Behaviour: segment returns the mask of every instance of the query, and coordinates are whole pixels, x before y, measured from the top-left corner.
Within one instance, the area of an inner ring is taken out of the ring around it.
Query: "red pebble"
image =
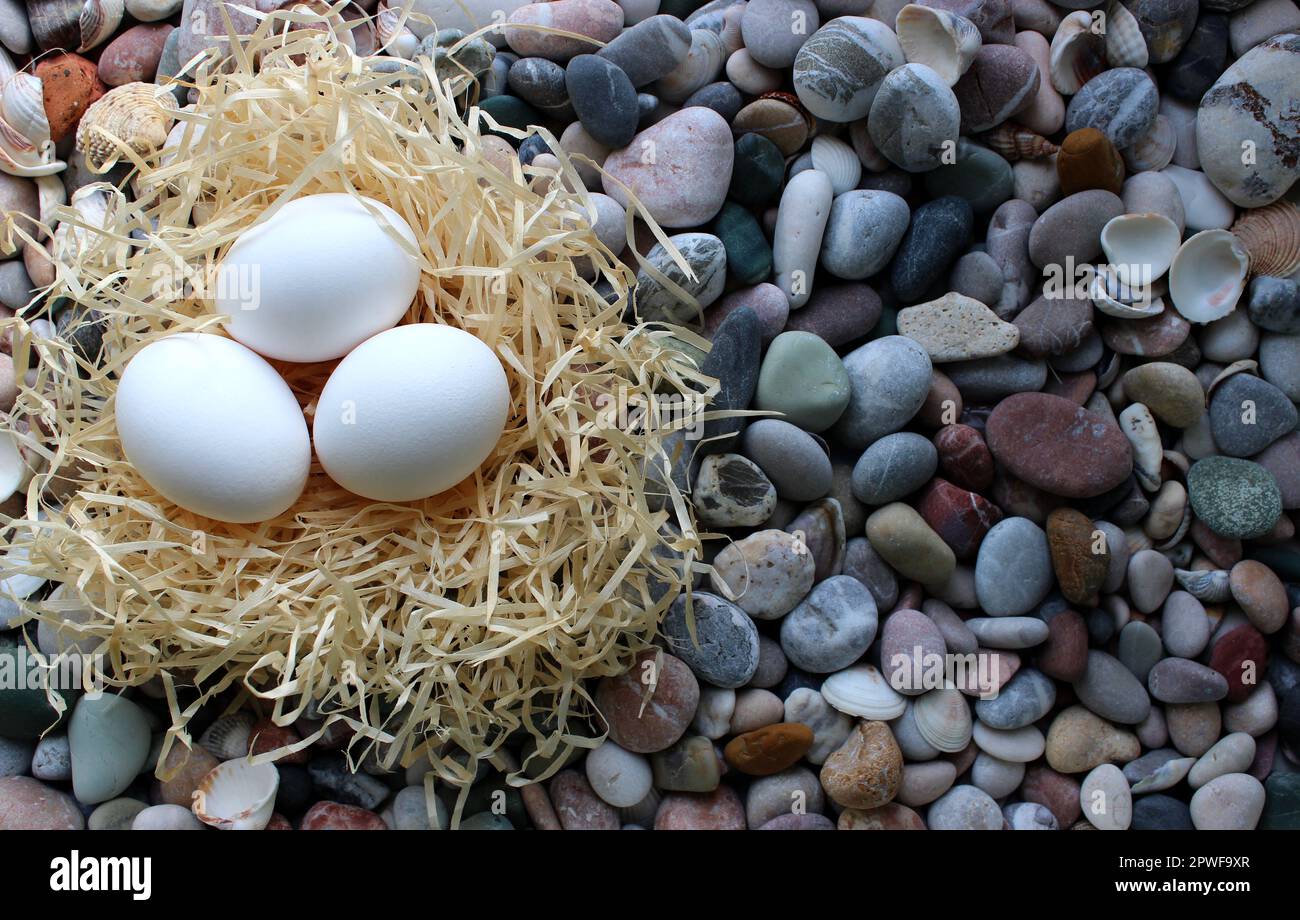
[[[388,830],[387,826],[379,815],[371,811],[355,806],[329,801],[315,803],[304,815],[300,826],[300,830]]]
[[[992,456],[980,432],[971,426],[963,424],[954,424],[943,427],[934,435],[933,442],[938,452],[940,469],[949,480],[961,488],[976,492],[986,491],[992,484],[994,476],[994,464]]]
[[[1242,702],[1253,692],[1264,677],[1267,666],[1267,647],[1263,636],[1254,626],[1243,624],[1224,634],[1213,647],[1208,665],[1227,680],[1229,688],[1226,699],[1230,702]]]
[[[1004,517],[1001,509],[977,493],[960,488],[943,479],[935,478],[922,494],[917,509],[923,519],[953,551],[959,560],[973,558],[987,532]]]

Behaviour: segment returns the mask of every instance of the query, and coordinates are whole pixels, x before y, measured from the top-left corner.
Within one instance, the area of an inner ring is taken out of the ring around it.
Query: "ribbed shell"
[[[84,52],[94,48],[106,41],[114,34],[125,15],[125,0],[85,0],[79,18],[80,43],[77,51]]]
[[[1143,68],[1148,65],[1149,51],[1137,20],[1131,11],[1120,2],[1111,2],[1106,13],[1105,53],[1107,61],[1112,68],[1125,67]]]
[[[81,22],[85,0],[27,0],[28,18],[34,38],[42,51],[59,48],[72,49],[80,48],[82,31]]]
[[[90,106],[80,121],[76,136],[76,146],[85,156],[92,169],[103,171],[109,168],[123,155],[118,142],[124,144],[142,158],[159,150],[165,144],[178,103],[169,89],[138,81],[114,88]]]
[[[982,136],[983,141],[992,149],[1011,163],[1023,159],[1044,159],[1059,152],[1059,147],[1044,137],[1008,120]]]
[[[1216,604],[1225,603],[1231,598],[1230,573],[1225,570],[1195,570],[1175,569],[1174,577],[1183,589],[1204,603]]]
[[[814,168],[824,173],[830,178],[834,194],[838,195],[855,188],[861,176],[862,166],[853,148],[840,139],[829,136],[819,136],[813,140],[811,148],[811,159]]]
[[[961,751],[969,744],[972,734],[972,721],[969,705],[960,691],[950,686],[932,690],[917,698],[914,710],[914,718],[918,731],[931,746],[944,753],[955,753]]]
[[[886,721],[899,717],[906,708],[906,699],[890,687],[877,668],[869,665],[857,665],[831,675],[823,683],[821,691],[826,700],[836,709],[847,714],[874,720]]]
[[[263,830],[272,818],[280,774],[273,763],[253,763],[243,758],[229,760],[217,766],[204,777],[193,794],[192,812],[204,823],[225,830]]]
[[[1231,229],[1250,255],[1250,270],[1252,274],[1285,277],[1300,269],[1300,207],[1288,200],[1283,199],[1269,205],[1245,211]]]
[[[7,55],[0,55],[0,80],[4,81],[0,96],[0,169],[12,175],[30,177],[50,175],[63,169],[65,164],[57,160],[43,103],[42,80],[28,72],[15,73]]]

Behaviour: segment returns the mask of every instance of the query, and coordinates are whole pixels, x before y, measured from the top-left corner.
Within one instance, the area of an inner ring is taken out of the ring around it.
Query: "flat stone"
[[[806,724],[783,722],[738,735],[725,746],[724,755],[728,764],[743,773],[753,776],[765,776],[778,773],[796,764],[811,747],[814,741],[814,732]]]
[[[1244,702],[1254,689],[1257,675],[1267,670],[1268,652],[1265,639],[1258,629],[1249,624],[1242,624],[1222,634],[1214,641],[1208,663],[1210,668],[1222,676],[1227,685],[1226,700],[1235,703]]]
[[[1048,620],[1048,637],[1037,653],[1036,664],[1042,672],[1058,680],[1070,683],[1080,680],[1087,669],[1088,634],[1084,619],[1077,611],[1065,610]]]
[[[1155,664],[1163,658],[1164,654],[1160,636],[1147,622],[1130,621],[1120,631],[1117,653],[1119,659],[1134,677],[1144,684]]]
[[[1101,764],[1090,771],[1081,784],[1080,795],[1084,815],[1093,826],[1101,830],[1127,830],[1132,822],[1133,797],[1127,781],[1119,768],[1112,764]]]
[[[1093,306],[1088,300],[1071,297],[1046,298],[1038,297],[1014,317],[1014,324],[1019,332],[1019,352],[1028,356],[1038,358],[1068,354],[1082,347],[1093,330]]]
[[[1053,585],[1052,563],[1046,534],[1033,522],[1021,517],[1011,517],[1001,521],[991,528],[980,546],[975,568],[976,591],[982,609],[992,617],[1015,616],[1030,612],[1046,595]]]
[[[670,793],[662,799],[655,817],[654,830],[746,830],[745,808],[738,795],[730,786],[721,785],[711,793]]]
[[[1088,656],[1088,666],[1083,678],[1072,685],[1081,703],[1098,716],[1113,722],[1134,725],[1143,721],[1150,711],[1150,699],[1145,688],[1131,672],[1117,659],[1101,651],[1091,650]]]
[[[998,649],[1021,649],[1034,647],[1045,641],[1048,633],[1047,624],[1035,617],[1015,616],[1002,616],[1000,617],[979,617],[967,620],[966,624],[983,646]]]
[[[1152,696],[1165,703],[1182,704],[1212,702],[1225,698],[1228,689],[1227,682],[1217,671],[1189,660],[1178,658],[1167,658],[1155,665],[1149,674],[1148,685]]]
[[[679,18],[669,15],[654,15],[625,29],[595,54],[621,68],[635,88],[644,86],[670,73],[684,62],[691,46],[691,30]]]
[[[801,813],[819,813],[825,808],[825,795],[815,773],[802,766],[795,766],[777,774],[757,778],[750,783],[745,800],[745,818],[750,827],[759,827],[782,816],[789,816]]]
[[[978,700],[975,705],[975,712],[980,721],[992,728],[1003,730],[1012,730],[1025,727],[1036,722],[1050,711],[1056,700],[1056,689],[1052,680],[1041,672],[1030,668],[1023,668],[1003,687],[996,698]]]
[[[993,357],[1012,351],[1019,343],[1019,328],[1000,319],[988,307],[961,294],[950,293],[937,300],[902,309],[897,318],[899,333],[920,343],[934,363],[972,360]]]
[[[1011,44],[986,44],[979,49],[971,66],[952,88],[960,105],[962,134],[987,131],[1012,117],[1032,104],[1038,92],[1041,77],[1037,64],[1028,53]]]
[[[1100,234],[1103,227],[1112,219],[1124,213],[1123,200],[1111,191],[1095,189],[1071,194],[1047,209],[1035,222],[1029,234],[1029,255],[1034,265],[1045,269],[1054,267],[1057,272],[1065,272],[1071,259],[1077,265],[1092,261],[1101,254]]]
[[[835,285],[817,285],[806,306],[790,314],[786,329],[792,331],[807,331],[818,335],[833,347],[838,347],[865,335],[878,325],[882,312],[881,299],[872,288],[865,284],[852,283]]]
[[[820,258],[822,266],[834,276],[848,280],[859,280],[873,276],[885,268],[893,257],[909,224],[911,213],[905,200],[890,191],[852,190],[836,196],[832,204],[822,242]]]
[[[1235,539],[1254,539],[1270,532],[1282,513],[1280,492],[1271,474],[1261,466],[1247,460],[1224,457],[1208,457],[1193,464],[1187,476],[1188,493],[1193,512],[1214,534]]]
[[[20,776],[0,776],[0,830],[82,830],[86,825],[81,809],[72,797],[30,777]]]
[[[843,363],[849,375],[851,392],[848,406],[833,429],[836,439],[850,449],[864,449],[877,440],[902,428],[919,410],[929,390],[932,364],[924,349],[916,342],[902,336],[890,335],[867,343],[845,357]]]
[[[547,58],[562,63],[579,54],[592,53],[618,36],[624,23],[623,10],[611,0],[554,0],[549,3],[532,3],[522,6],[510,13],[506,21],[505,38],[512,50],[524,57],[534,56]],[[586,37],[574,38],[529,28],[525,26],[541,26]]]
[[[916,696],[932,689],[925,684],[924,676],[935,660],[943,660],[948,651],[944,638],[935,622],[918,610],[900,609],[891,613],[884,623],[880,652],[883,673],[892,688],[905,695]]]

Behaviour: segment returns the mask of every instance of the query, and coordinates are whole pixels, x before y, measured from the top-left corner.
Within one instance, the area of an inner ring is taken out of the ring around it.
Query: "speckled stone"
[[[1261,466],[1248,460],[1225,457],[1208,457],[1193,464],[1187,476],[1187,485],[1192,509],[1198,518],[1215,534],[1234,539],[1254,539],[1269,533],[1282,513],[1281,495],[1271,474]]]
[[[1088,126],[1099,129],[1120,149],[1131,146],[1150,131],[1158,113],[1158,92],[1154,83],[1142,70],[1129,66],[1105,71],[1088,81],[1071,99],[1067,109],[1066,130],[1072,132]]]
[[[746,830],[745,808],[735,790],[727,785],[721,785],[711,793],[671,793],[663,798],[655,815],[654,826],[656,830]]]
[[[872,142],[881,153],[897,166],[910,172],[923,172],[941,166],[944,151],[956,144],[962,129],[962,111],[952,88],[931,68],[922,64],[908,63],[891,71],[881,83],[872,103],[867,125]]]
[[[829,796],[837,803],[848,808],[872,809],[885,805],[895,797],[902,783],[903,756],[886,722],[865,721],[858,724],[843,745],[828,758],[821,770],[820,781]]]
[[[745,611],[721,597],[704,592],[693,592],[692,599],[694,637],[688,624],[686,595],[679,596],[674,602],[662,625],[662,633],[670,648],[700,678],[715,686],[733,688],[742,686],[750,680],[758,666],[759,646],[757,629]]]
[[[1003,823],[1003,816],[996,802],[983,790],[971,785],[960,785],[952,788],[930,806],[927,816],[928,827],[933,830],[1001,830]]]
[[[840,575],[831,577],[819,584],[782,621],[780,634],[782,650],[793,665],[811,673],[831,673],[842,669],[853,663],[863,655],[875,637],[877,628],[877,613],[874,599],[863,584],[851,576]]]
[[[1295,405],[1284,393],[1270,382],[1247,373],[1237,373],[1215,387],[1209,405],[1210,424],[1215,443],[1223,454],[1234,457],[1251,457],[1261,452],[1279,438],[1295,429],[1300,417]]]

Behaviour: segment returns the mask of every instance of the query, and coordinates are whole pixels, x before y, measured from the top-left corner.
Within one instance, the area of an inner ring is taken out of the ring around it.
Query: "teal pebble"
[[[770,345],[760,371],[754,406],[762,410],[783,412],[787,421],[809,432],[822,432],[836,422],[848,404],[851,390],[849,376],[841,359],[822,338],[810,332],[792,331],[779,334]]]
[[[752,133],[742,136],[735,144],[734,160],[731,182],[728,194],[730,198],[748,207],[763,207],[774,201],[781,191],[785,170],[785,161],[780,151],[772,141],[760,135]]]
[[[728,273],[742,285],[754,285],[766,280],[772,272],[772,249],[753,214],[745,208],[732,202],[726,202],[714,222],[713,233],[722,240],[726,252]]]
[[[1258,828],[1265,830],[1300,830],[1300,773],[1287,773],[1271,775],[1265,785],[1266,803]]]
[[[540,124],[542,119],[537,110],[521,99],[515,96],[504,94],[483,100],[479,106],[480,110],[491,117],[501,126],[524,130],[531,124]],[[490,130],[485,120],[480,130],[485,133],[501,133]],[[518,144],[517,139],[508,137],[506,139]]]
[[[459,826],[461,830],[471,830],[508,831],[516,829],[506,817],[488,812],[479,812],[468,817],[461,821]]]
[[[143,709],[131,701],[110,692],[83,697],[77,705],[69,722],[69,738],[74,796],[83,804],[97,804],[119,796],[128,788],[146,765],[151,748],[151,734],[147,717]]]
[[[962,139],[958,146],[954,163],[941,165],[925,174],[924,182],[928,194],[934,198],[951,195],[966,199],[977,214],[991,212],[1014,195],[1013,169],[1005,159],[993,151]]]
[[[32,686],[32,679],[39,680],[39,674],[26,667],[33,661],[28,655],[19,653],[15,645],[0,646],[0,736],[21,741],[36,741],[48,729],[57,725],[62,718],[49,703],[44,689]],[[56,696],[63,698],[69,704],[64,713],[71,709],[71,692],[56,692]],[[19,670],[24,668],[26,672],[20,677]]]

